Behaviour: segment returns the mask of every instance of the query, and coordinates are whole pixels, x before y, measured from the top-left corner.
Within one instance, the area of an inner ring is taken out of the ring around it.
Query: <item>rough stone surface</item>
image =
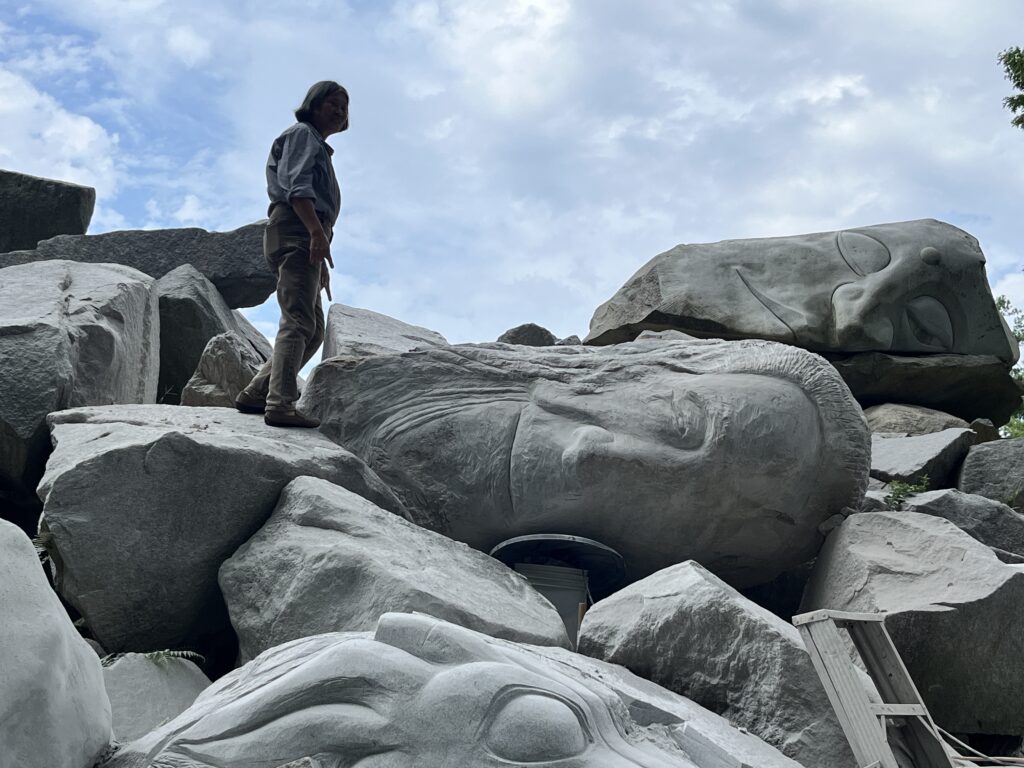
[[[625,667],[636,674],[712,710],[764,740],[803,765],[857,768],[855,761],[796,628],[747,599],[698,564],[691,561],[664,569],[591,606],[580,627],[579,652]]]
[[[678,246],[652,259],[594,314],[586,342],[604,344],[632,340],[641,330],[677,329],[703,337],[759,338],[783,342],[818,351],[993,355],[1012,364],[1018,357],[1017,345],[996,308],[985,272],[985,259],[975,237],[946,223],[930,219],[862,227],[838,232]]]
[[[894,437],[877,434],[872,434],[872,447],[871,476],[886,482],[897,480],[910,483],[918,483],[927,475],[929,489],[949,487],[954,484],[956,473],[968,452],[975,438],[974,432],[966,428],[953,428],[934,433],[904,437]]]
[[[243,338],[248,329],[244,331],[214,285],[190,264],[185,264],[164,275],[156,283],[160,312],[160,377],[158,389],[158,400],[163,403],[176,404],[180,402],[183,389],[195,371],[206,346],[213,337],[226,332],[236,332]],[[253,348],[251,351],[255,357],[259,352]]]
[[[266,361],[260,358],[245,339],[237,333],[229,332],[212,337],[205,346],[195,371],[182,390],[181,404],[188,406],[234,407],[235,398],[245,388]]]
[[[659,339],[664,340],[697,340],[698,337],[683,332],[678,330],[663,330],[659,331],[649,330],[644,330],[637,336],[635,340]]]
[[[1024,667],[1019,663],[1024,651],[1024,637],[1019,630],[1019,617],[1024,609],[1024,566],[1004,565],[990,549],[942,518],[910,512],[855,514],[827,538],[805,593],[802,610],[830,609],[858,612],[887,612],[886,626],[936,722],[951,732],[963,734],[1020,734],[1024,729],[1024,710],[1020,706],[1020,692],[1024,686]]]
[[[964,420],[936,410],[917,406],[895,403],[887,403],[865,409],[864,414],[872,433],[902,433],[906,435],[921,435],[938,432],[952,428],[968,429],[970,425]]]
[[[889,503],[887,500],[891,493],[886,490],[877,490],[869,489],[866,493],[859,511],[863,513],[889,511]]]
[[[539,347],[551,346],[557,344],[557,338],[548,329],[533,323],[526,323],[507,330],[497,338],[497,342]]]
[[[560,346],[574,346],[582,344],[582,341],[578,335],[573,334],[565,338],[557,340],[556,344]]]
[[[318,479],[303,477],[292,481],[282,493],[277,507],[266,524],[220,568],[219,580],[240,644],[240,659],[245,660],[286,641],[330,631],[372,631],[381,615],[388,612],[421,612],[497,637],[531,643],[569,647],[565,627],[555,608],[521,576],[494,559],[443,536],[418,527],[347,490]]]
[[[11,171],[0,170],[0,209],[3,213],[0,223],[0,253],[35,248],[38,242],[61,234],[80,235],[87,231],[95,205],[95,189],[66,182],[32,176]]]
[[[1000,434],[998,428],[988,419],[976,419],[971,422],[969,426],[977,435],[976,444],[1000,439]]]
[[[111,709],[104,688],[99,658],[77,632],[59,600],[50,587],[30,539],[15,526],[0,519],[0,764],[7,768],[90,768],[111,741]]]
[[[835,373],[821,358],[793,347],[765,342],[649,341],[611,347],[527,347],[507,345],[463,345],[360,360],[331,359],[316,367],[299,406],[322,419],[324,433],[364,458],[406,503],[414,522],[485,551],[513,536],[541,533],[574,534],[599,541],[623,554],[631,580],[691,558],[738,586],[757,584],[813,557],[822,539],[817,527],[835,514],[858,509],[867,478],[869,436],[861,411]]]
[[[981,495],[1012,507],[1019,512],[1024,512],[1024,437],[989,442],[972,447],[963,463],[956,485],[958,489],[967,493]]]
[[[693,703],[615,667],[561,649],[526,646],[495,639],[425,616],[386,614],[374,633],[331,633],[298,640],[274,648],[208,688],[183,715],[123,749],[103,768],[142,768],[148,759],[177,768],[226,768],[230,766],[301,765],[308,759],[325,766],[371,764],[376,768],[416,768],[529,766],[614,766],[618,768],[799,768],[798,764]]]
[[[86,265],[63,261],[50,262],[0,269],[0,398],[0,507],[6,499],[33,495],[50,447],[44,418],[49,413],[74,406],[153,402],[156,394],[159,359],[159,321],[156,296],[150,277],[121,265]]]
[[[334,303],[330,307],[327,318],[322,359],[338,356],[365,357],[409,351],[421,347],[447,346],[448,342],[441,334],[425,328],[408,324],[394,318],[369,310]]]
[[[1024,557],[1024,515],[1003,504],[985,497],[966,493],[953,489],[943,489],[913,495],[903,503],[903,510],[945,518],[974,538],[1000,552],[1008,552]]]
[[[882,353],[866,353],[850,356],[825,355],[839,372],[859,402],[864,408],[890,402],[900,402],[922,406],[948,413],[968,421],[980,418],[990,419],[995,425],[1002,426],[1021,404],[1022,388],[1010,375],[1010,365],[994,356],[958,355],[927,355],[915,357],[890,355]]]
[[[41,528],[52,533],[56,588],[84,617],[95,638],[110,652],[145,651],[189,646],[198,638],[228,625],[216,578],[221,563],[262,526],[272,512],[282,487],[301,474],[321,477],[348,488],[393,511],[401,511],[401,504],[362,461],[314,431],[285,430],[266,426],[260,418],[222,409],[175,406],[125,406],[68,410],[49,416],[55,448],[38,491],[45,504]]]
[[[210,685],[210,680],[191,660],[173,657],[154,659],[142,654],[129,653],[119,657],[103,669],[103,679],[112,710],[114,739],[123,743],[139,738],[185,711],[202,691]]]
[[[272,355],[273,347],[268,338],[253,325],[242,312],[236,309],[232,313],[234,317],[238,333],[244,337],[263,360],[269,360]]]
[[[159,278],[183,264],[191,264],[215,285],[229,306],[234,308],[260,305],[276,290],[276,277],[267,264],[262,251],[263,221],[228,232],[209,232],[197,228],[119,231],[95,235],[63,235],[40,242],[35,249],[0,253],[0,267],[57,259],[94,263],[115,263],[130,266],[154,278]]]

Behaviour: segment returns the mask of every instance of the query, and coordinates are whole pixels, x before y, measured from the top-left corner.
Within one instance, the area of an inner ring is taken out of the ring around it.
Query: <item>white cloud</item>
[[[871,95],[871,91],[865,84],[863,75],[837,74],[827,78],[813,78],[782,92],[778,98],[779,103],[786,108],[797,104],[822,105],[834,104],[848,97],[863,99]]]
[[[96,187],[99,210],[117,191],[122,178],[117,159],[119,138],[88,117],[67,110],[50,95],[39,90],[22,76],[0,67],[0,125],[4,125],[0,137],[0,167],[25,173],[59,179]]]
[[[167,41],[170,52],[189,67],[194,67],[209,59],[211,46],[210,41],[199,35],[189,26],[176,26],[169,31]]]

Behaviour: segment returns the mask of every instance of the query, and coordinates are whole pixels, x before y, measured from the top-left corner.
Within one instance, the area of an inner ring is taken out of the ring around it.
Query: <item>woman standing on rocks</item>
[[[298,398],[297,375],[323,342],[325,322],[320,293],[322,287],[331,301],[328,266],[334,267],[329,246],[342,199],[332,163],[333,148],[326,143],[326,137],[348,129],[349,96],[345,88],[333,81],[321,81],[312,86],[295,114],[297,122],[281,134],[272,145],[266,168],[267,188],[270,199],[269,217],[264,236],[264,254],[277,276],[277,297],[282,315],[271,358],[234,401],[239,412],[264,414],[264,422],[271,426],[316,428],[320,421],[296,411],[295,404]]]

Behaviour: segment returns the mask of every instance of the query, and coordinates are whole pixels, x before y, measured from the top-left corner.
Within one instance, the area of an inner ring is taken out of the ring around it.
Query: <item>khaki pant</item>
[[[298,397],[297,379],[299,371],[312,357],[323,342],[325,323],[320,293],[320,265],[309,264],[310,238],[308,231],[289,205],[278,204],[273,208],[264,233],[264,255],[277,276],[277,294],[281,316],[272,356],[244,390],[249,396],[265,400],[268,410],[292,410]],[[322,223],[330,241],[333,234],[330,224]]]

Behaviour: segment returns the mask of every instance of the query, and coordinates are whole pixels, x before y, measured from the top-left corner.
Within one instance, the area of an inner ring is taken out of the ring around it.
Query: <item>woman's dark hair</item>
[[[294,111],[296,120],[300,122],[311,123],[313,114],[327,98],[337,91],[343,91],[347,103],[349,97],[346,89],[335,81],[320,81],[310,87],[300,107]]]

